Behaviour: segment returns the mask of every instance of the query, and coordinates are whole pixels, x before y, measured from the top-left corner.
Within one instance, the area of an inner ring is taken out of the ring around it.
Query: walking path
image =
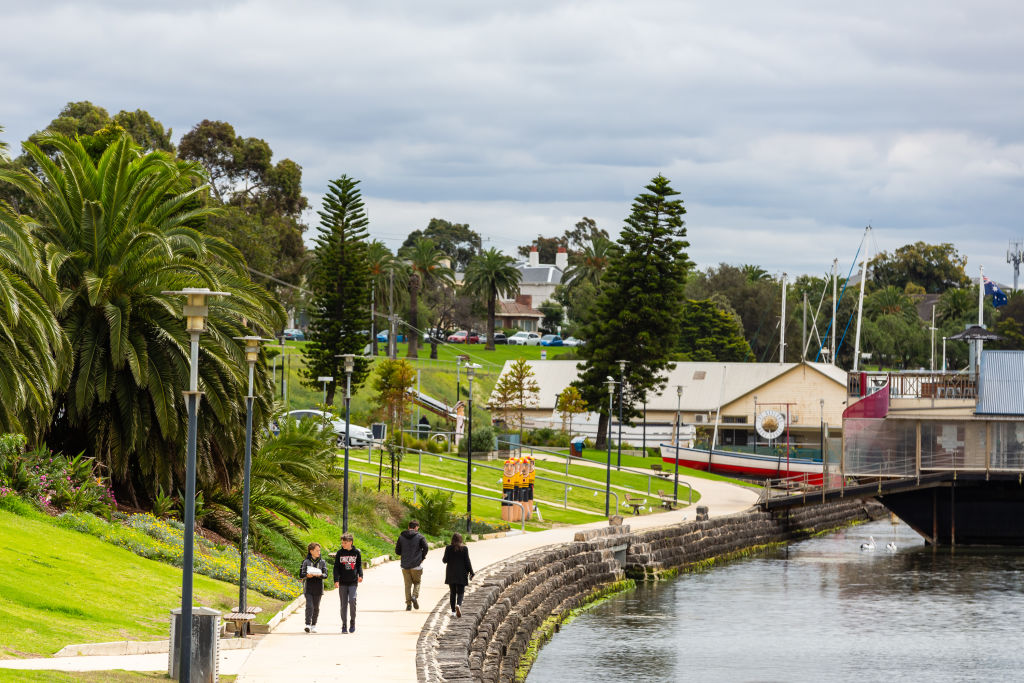
[[[417,640],[427,617],[439,600],[447,598],[441,548],[430,551],[425,563],[418,610],[405,611],[403,582],[399,562],[388,562],[365,571],[365,580],[359,587],[357,630],[353,634],[341,635],[339,605],[336,590],[324,594],[317,634],[305,634],[302,608],[284,620],[272,634],[263,636],[254,649],[221,651],[221,674],[238,673],[237,683],[336,681],[344,677],[376,683],[393,682],[411,683],[417,680],[415,661]],[[167,654],[154,655],[92,656],[10,660],[0,660],[0,668],[81,671],[121,669],[139,671],[166,671]],[[476,570],[526,551],[552,544],[570,542],[578,530],[605,526],[605,521],[474,542],[469,545],[472,562]],[[757,502],[758,491],[722,482],[680,476],[680,482],[685,481],[701,492],[701,505],[707,505],[711,516],[723,516],[747,509]],[[626,517],[626,522],[634,529],[652,528],[694,518],[692,509]]]

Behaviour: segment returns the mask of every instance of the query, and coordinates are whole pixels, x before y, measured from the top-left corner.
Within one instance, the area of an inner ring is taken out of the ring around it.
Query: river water
[[[691,681],[1024,681],[1024,551],[1013,549],[931,549],[908,527],[885,519],[800,543],[618,596],[591,609],[566,626],[542,650],[528,678],[528,683],[664,682]],[[873,552],[859,549],[871,534],[876,541]],[[895,553],[885,549],[890,540],[897,544]]]

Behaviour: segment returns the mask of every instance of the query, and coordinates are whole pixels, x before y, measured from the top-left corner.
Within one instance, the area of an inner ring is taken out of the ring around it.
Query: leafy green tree
[[[586,282],[598,288],[603,274],[608,267],[615,250],[615,243],[606,237],[596,234],[589,243],[583,246],[576,258],[574,264],[569,267],[563,276],[563,283],[570,289]]]
[[[561,304],[556,301],[546,301],[537,308],[544,316],[541,323],[541,331],[547,334],[553,334],[557,333],[562,324],[564,314],[564,310]]]
[[[369,326],[370,275],[367,258],[367,219],[357,181],[343,174],[339,179],[330,182],[320,212],[321,222],[319,234],[316,239],[309,284],[314,294],[309,329],[309,341],[302,349],[306,364],[304,376],[307,386],[318,387],[317,376],[344,377],[344,362],[340,354],[361,354],[366,342],[365,331]],[[368,371],[368,361],[357,357],[352,377],[352,391],[362,384]],[[326,404],[332,406],[338,381],[327,386]]]
[[[598,406],[607,404],[606,376],[620,377],[618,360],[626,360],[626,394],[624,418],[636,416],[632,400],[665,385],[663,373],[671,363],[681,325],[683,292],[690,263],[685,250],[689,245],[682,216],[686,213],[682,200],[672,198],[678,194],[663,175],[657,175],[635,199],[618,241],[618,255],[611,262],[602,279],[602,290],[584,326],[583,334],[588,343],[576,351],[587,362],[575,384],[589,405]],[[603,445],[609,422],[606,411],[600,418],[598,430],[598,446]]]
[[[471,259],[465,273],[464,289],[467,293],[481,298],[487,302],[487,350],[494,350],[494,324],[497,300],[499,296],[513,298],[518,294],[522,273],[514,267],[514,262],[512,258],[499,252],[494,247]]]
[[[919,322],[919,315],[912,299],[902,290],[894,286],[890,286],[877,290],[866,296],[864,306],[866,315],[872,318],[878,318],[882,316],[896,316],[901,317],[912,323]]]
[[[375,315],[371,320],[370,328],[371,338],[371,352],[374,357],[378,354],[378,345],[376,339],[378,329],[378,320],[383,311],[388,310],[388,298],[390,291],[391,280],[399,275],[404,275],[404,270],[384,243],[378,240],[373,240],[367,246],[367,260],[369,271],[371,291],[371,296],[374,306]],[[400,291],[404,290],[402,278],[396,284]]]
[[[964,287],[971,283],[965,272],[966,257],[960,254],[952,243],[928,244],[920,241],[897,248],[892,254],[883,251],[871,260],[872,282],[881,287],[893,286],[903,290],[909,282],[924,287],[928,293],[940,293],[952,287]]]
[[[52,273],[38,257],[36,244],[31,234],[33,222],[30,218],[16,215],[8,206],[0,201],[0,432],[23,433],[35,444],[49,425],[54,405],[53,396],[64,388],[68,379],[71,357],[68,342],[53,312],[60,306],[60,295]]]
[[[443,219],[431,218],[426,229],[411,232],[401,246],[400,250],[410,247],[421,237],[433,240],[438,249],[448,255],[451,260],[450,267],[457,272],[465,271],[471,259],[480,253],[482,241],[480,234],[472,230],[468,224],[452,223]]]
[[[742,326],[737,316],[720,308],[711,300],[686,300],[683,306],[682,324],[678,340],[678,349],[681,353],[680,360],[689,361],[749,362],[753,360],[753,355],[747,342],[743,336]]]
[[[55,312],[70,345],[70,382],[55,393],[57,412],[46,442],[65,452],[87,451],[105,466],[121,497],[137,505],[149,500],[160,486],[173,491],[184,478],[186,407],[182,393],[189,381],[189,339],[180,312],[184,301],[163,291],[200,286],[232,294],[211,302],[208,329],[201,342],[200,387],[205,393],[199,422],[198,473],[200,488],[226,486],[239,471],[244,439],[244,395],[248,379],[243,347],[232,338],[254,332],[266,336],[283,323],[283,311],[265,291],[247,279],[238,252],[221,240],[208,237],[191,227],[210,214],[197,200],[206,190],[198,167],[161,152],[142,153],[125,134],[109,145],[95,163],[81,142],[61,135],[44,135],[39,142],[57,151],[53,162],[40,146],[26,142],[25,149],[41,169],[42,178],[30,173],[0,171],[0,181],[12,183],[31,199],[40,262],[52,273],[60,292]],[[265,426],[270,410],[266,398],[256,398],[255,429]],[[269,394],[269,378],[262,364],[256,376],[258,397]]]
[[[517,252],[520,257],[527,259],[534,248],[537,248],[539,263],[547,264],[551,264],[555,263],[557,253],[559,249],[567,249],[568,245],[568,240],[564,236],[548,237],[538,235],[530,244],[517,247]]]
[[[420,335],[419,294],[421,290],[429,290],[436,286],[452,284],[454,280],[454,273],[446,264],[448,259],[444,253],[436,247],[432,239],[420,237],[411,246],[401,251],[400,256],[407,261],[410,304],[410,328],[408,336],[408,347],[407,358],[418,358],[418,343]]]
[[[576,386],[570,384],[559,393],[556,403],[556,410],[562,415],[563,425],[563,432],[565,429],[565,421],[567,416],[569,421],[568,433],[572,435],[572,424],[574,416],[587,412],[589,407]]]
[[[725,300],[741,319],[745,337],[756,359],[764,361],[778,350],[778,334],[781,288],[779,283],[757,266],[749,265],[738,267],[723,263],[718,266],[691,274],[686,285],[686,298],[694,300],[714,299],[718,301]]]
[[[521,441],[526,409],[535,406],[539,400],[539,385],[529,364],[524,358],[519,358],[508,365],[496,384],[488,407],[501,413],[504,421],[509,429],[518,429]]]

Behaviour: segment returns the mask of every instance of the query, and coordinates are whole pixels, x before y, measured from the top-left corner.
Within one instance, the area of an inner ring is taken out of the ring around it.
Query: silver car
[[[540,345],[541,337],[538,333],[532,332],[520,331],[508,338],[507,343],[511,345],[536,346]]]
[[[330,421],[331,426],[337,437],[337,445],[343,448],[346,429],[346,421],[340,418],[332,419],[329,413],[316,409],[291,410],[286,417],[299,420],[305,420]],[[369,444],[372,439],[372,434],[370,430],[359,425],[351,424],[351,430],[350,447],[363,447]]]

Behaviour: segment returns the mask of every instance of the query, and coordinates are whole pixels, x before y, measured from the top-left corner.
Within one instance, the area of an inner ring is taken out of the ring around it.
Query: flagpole
[[[983,266],[979,266],[979,284],[978,307],[978,325],[983,327],[984,323],[983,314],[983,309],[985,289],[984,280],[984,271]],[[983,340],[979,339],[975,342],[976,346],[976,352],[975,365],[972,369],[972,372],[976,378],[980,370],[981,357],[983,346]]]

